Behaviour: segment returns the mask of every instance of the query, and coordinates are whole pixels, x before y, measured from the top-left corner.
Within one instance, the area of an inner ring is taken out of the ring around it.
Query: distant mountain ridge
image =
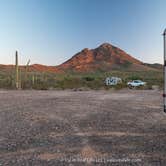
[[[29,71],[48,72],[60,73],[71,72],[83,72],[81,73],[88,72],[94,72],[99,71],[108,72],[112,70],[133,71],[141,71],[154,70],[158,70],[162,69],[162,65],[158,64],[150,64],[144,63],[130,55],[124,51],[119,48],[108,43],[105,43],[94,49],[90,49],[86,48],[76,54],[68,60],[60,65],[56,66],[47,66],[39,64],[34,64],[29,66]],[[0,65],[0,70],[12,70],[14,69],[14,65]],[[25,66],[20,66],[22,70],[23,68],[24,70]]]
[[[33,72],[33,71],[36,72],[53,72],[58,73],[60,72],[57,68],[53,66],[49,66],[38,64],[32,64],[34,65],[29,65],[28,70],[28,71]],[[4,65],[0,64],[0,70],[3,71],[10,71],[15,69],[15,65]],[[18,67],[22,70],[25,70],[26,66],[21,65]]]

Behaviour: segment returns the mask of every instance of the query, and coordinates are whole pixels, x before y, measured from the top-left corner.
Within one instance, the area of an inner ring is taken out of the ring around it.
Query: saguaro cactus
[[[28,76],[28,70],[30,62],[30,60],[28,60],[28,61],[25,68],[25,81],[27,81],[27,76],[28,78],[27,74]]]
[[[35,83],[35,75],[32,75],[32,85],[36,84]]]
[[[15,81],[16,89],[19,89],[19,73],[18,60],[18,53],[16,50],[15,59]]]

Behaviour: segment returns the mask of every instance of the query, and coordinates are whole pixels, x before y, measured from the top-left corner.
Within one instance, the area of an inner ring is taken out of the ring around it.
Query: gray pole
[[[164,91],[163,95],[164,99],[164,111],[166,114],[166,29],[165,29],[163,34],[164,42]]]
[[[16,89],[19,89],[19,73],[18,60],[18,53],[16,50],[15,57],[15,77]]]

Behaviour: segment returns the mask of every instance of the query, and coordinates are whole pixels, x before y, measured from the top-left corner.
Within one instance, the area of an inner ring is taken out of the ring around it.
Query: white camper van
[[[105,79],[105,83],[108,87],[110,85],[114,85],[121,84],[122,83],[122,79],[118,77],[108,77]]]

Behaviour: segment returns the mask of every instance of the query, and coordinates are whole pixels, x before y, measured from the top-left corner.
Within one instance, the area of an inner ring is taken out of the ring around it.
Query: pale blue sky
[[[20,61],[23,65],[30,58],[32,63],[39,63],[49,65],[56,65],[63,62],[84,48],[95,48],[106,41],[119,47],[135,57],[145,62],[154,63],[162,63],[163,59],[163,54],[162,33],[166,25],[166,0],[0,0],[0,64],[9,64],[14,63],[14,53],[17,48],[20,54]]]

